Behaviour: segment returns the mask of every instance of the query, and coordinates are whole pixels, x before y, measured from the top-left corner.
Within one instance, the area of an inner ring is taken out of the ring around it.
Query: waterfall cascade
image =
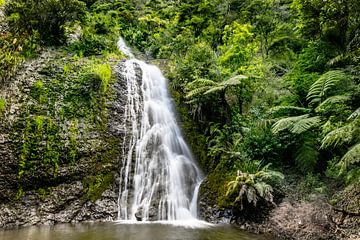
[[[197,166],[177,124],[172,102],[167,89],[167,82],[158,67],[136,59],[121,37],[117,45],[121,51],[131,59],[119,64],[117,71],[127,83],[127,103],[125,109],[124,122],[127,128],[124,140],[126,158],[123,162],[120,172],[120,188],[118,202],[118,220],[139,220],[143,221],[154,220],[183,220],[196,219],[197,213],[197,196],[202,177],[201,173]]]

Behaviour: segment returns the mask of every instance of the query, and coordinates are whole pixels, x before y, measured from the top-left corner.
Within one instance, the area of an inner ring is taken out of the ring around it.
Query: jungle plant
[[[226,197],[235,205],[240,205],[240,209],[243,209],[245,200],[256,207],[258,201],[262,199],[271,204],[274,204],[273,197],[273,185],[279,182],[284,179],[283,174],[277,171],[269,170],[270,164],[261,167],[260,162],[254,162],[248,165],[252,166],[244,171],[238,170],[236,178],[228,183],[227,187]]]
[[[301,108],[290,106],[273,109],[273,114],[277,114],[279,111],[286,112],[285,109],[289,112],[294,112],[295,109],[301,115],[289,116],[278,119],[273,125],[272,130],[274,134],[287,131],[288,134],[292,134],[300,139],[296,147],[295,145],[294,158],[296,163],[301,168],[303,172],[311,171],[317,163],[317,158],[319,154],[320,140],[317,135],[324,129],[326,124],[330,124],[331,121],[341,121],[341,115],[337,118],[334,117],[334,111],[338,111],[342,114],[346,114],[349,108],[346,104],[350,96],[342,94],[351,86],[350,76],[342,71],[336,70],[332,71],[329,71],[320,76],[319,79],[312,84],[307,95],[307,99],[309,102],[310,108]],[[324,138],[322,148],[326,145],[331,145],[330,137],[336,133],[329,134],[331,135]],[[332,118],[330,122],[325,120],[328,118]],[[338,138],[336,141],[341,141]]]
[[[65,25],[79,19],[83,16],[85,8],[85,3],[77,0],[25,0],[15,0],[13,1],[7,1],[5,5],[5,13],[8,18],[8,22],[12,32],[20,33],[28,35],[32,35],[34,30],[39,33],[41,40],[46,44],[59,44],[65,41]]]

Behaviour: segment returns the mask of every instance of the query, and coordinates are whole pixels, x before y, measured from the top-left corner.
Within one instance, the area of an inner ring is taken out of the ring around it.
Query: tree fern
[[[310,112],[310,109],[301,107],[291,106],[277,106],[272,108],[267,112],[270,114],[274,116],[287,116],[296,114],[297,115],[302,114],[306,114]]]
[[[216,82],[206,79],[198,79],[194,81],[189,83],[186,85],[186,89],[188,92],[186,96],[184,96],[188,99],[191,99],[197,97],[197,96],[202,94],[210,89],[212,88],[210,87],[216,86]]]
[[[328,106],[335,105],[333,104],[345,103],[350,100],[350,96],[348,95],[335,95],[337,96],[332,96],[327,98],[326,100],[319,104],[319,106],[314,110],[317,112],[322,112],[320,111]]]
[[[351,165],[358,163],[360,163],[360,143],[357,144],[350,148],[350,150],[344,155],[339,163],[340,167],[340,174],[342,174],[347,171],[348,167]]]
[[[202,95],[206,95],[217,92],[221,91],[225,91],[227,87],[239,85],[241,84],[241,79],[247,79],[247,77],[243,75],[238,75],[236,76],[231,78],[227,80],[220,82],[216,82],[211,80],[205,79],[198,79],[186,85],[186,90],[187,88],[188,92],[186,96],[187,99],[191,99],[197,96]]]
[[[220,82],[219,85],[224,86],[234,86],[238,85],[242,83],[241,81],[242,79],[246,79],[249,77],[242,75],[237,75],[227,80]]]
[[[311,128],[317,126],[321,121],[320,117],[317,116],[313,117],[309,117],[309,114],[306,114],[298,116],[284,118],[279,120],[273,125],[272,129],[273,133],[277,134],[278,133],[284,130],[288,130],[293,133],[298,134],[305,132]]]
[[[315,116],[313,117],[306,118],[300,119],[301,120],[295,122],[293,126],[290,130],[291,132],[296,134],[300,134],[316,126],[318,126],[321,121],[320,117],[319,116]]]
[[[312,85],[307,95],[307,100],[312,104],[316,104],[320,103],[327,93],[329,91],[335,87],[337,83],[347,78],[347,75],[343,72],[338,70],[334,70],[328,72],[324,74],[314,83]]]
[[[352,141],[353,137],[354,129],[354,125],[352,124],[348,124],[344,126],[336,129],[330,132],[322,139],[322,143],[321,148],[327,148],[331,146],[335,147],[345,145],[343,144],[348,144]]]
[[[302,143],[298,146],[294,154],[296,154],[294,156],[295,162],[298,168],[303,172],[307,172],[313,170],[317,162],[318,157],[319,153],[317,148],[316,147],[315,141],[312,137],[308,136],[305,136]]]

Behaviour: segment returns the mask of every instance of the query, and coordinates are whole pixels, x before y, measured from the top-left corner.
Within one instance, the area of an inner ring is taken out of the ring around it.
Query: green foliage
[[[72,43],[69,47],[70,50],[84,56],[97,55],[102,54],[106,52],[116,52],[116,44],[118,33],[118,29],[116,21],[118,16],[116,12],[111,12],[105,13],[99,12],[101,13],[88,13],[85,20],[86,24],[82,29],[82,33],[79,40]]]
[[[87,189],[86,192],[86,198],[91,201],[94,202],[98,199],[99,199],[101,195],[109,186],[114,180],[114,177],[112,173],[107,173],[109,174],[99,174],[95,176],[87,178],[85,184],[85,185]]]
[[[41,0],[37,1],[31,0],[15,0],[6,2],[5,9],[5,13],[8,18],[8,22],[12,32],[18,32],[30,35],[32,34],[34,30],[40,35],[40,39],[46,44],[59,44],[65,41],[65,25],[81,18],[84,13],[85,7],[85,3],[77,0]]]
[[[0,55],[0,84],[3,84],[7,82],[17,70],[17,66],[22,62],[23,58],[21,55],[21,50],[22,48],[18,40],[13,36],[9,34],[1,35],[0,33],[0,50],[1,48]]]
[[[284,118],[279,120],[273,125],[273,129],[272,130],[275,134],[285,130],[289,130],[292,133],[296,134],[300,134],[305,132],[314,127],[318,126],[320,122],[320,118],[318,116],[312,117],[309,116],[309,114],[307,114],[303,115]]]
[[[4,98],[0,98],[0,116],[1,118],[4,113],[6,109],[6,100]]]
[[[60,139],[60,135],[59,128],[55,122],[50,118],[43,116],[35,116],[24,121],[23,140],[21,148],[20,160],[19,167],[19,172],[18,174],[20,178],[24,175],[24,173],[30,174],[34,174],[41,169],[48,171],[52,169],[53,174],[56,174],[60,161],[60,157],[62,153],[60,145],[59,147]]]
[[[305,134],[305,136],[301,137],[298,145],[295,150],[294,155],[295,164],[300,171],[304,173],[309,173],[313,172],[318,160],[319,153],[317,145],[318,145],[316,139],[313,135],[309,134]]]
[[[336,70],[332,71],[330,71],[324,74],[314,83],[312,85],[309,90],[307,97],[307,100],[312,104],[318,104],[322,102],[327,96],[327,95],[339,82],[346,83],[346,81],[348,77],[344,72]]]
[[[269,168],[269,164],[261,168],[259,163],[252,163],[257,166],[256,171],[252,172],[246,172],[238,171],[235,180],[228,182],[228,189],[225,195],[236,205],[240,205],[240,209],[242,210],[244,205],[244,200],[246,199],[248,203],[253,204],[256,208],[256,205],[259,199],[263,199],[267,202],[274,204],[273,199],[273,188],[271,183],[278,182],[284,179],[284,175],[279,172],[270,170]]]
[[[232,71],[241,71],[240,67],[246,65],[247,63],[253,56],[257,50],[257,46],[256,42],[252,41],[251,42],[253,34],[252,31],[252,26],[248,24],[239,24],[238,22],[234,22],[230,25],[225,26],[224,31],[223,39],[224,45],[220,46],[221,55],[219,59],[220,64],[227,69],[222,70],[227,74]]]

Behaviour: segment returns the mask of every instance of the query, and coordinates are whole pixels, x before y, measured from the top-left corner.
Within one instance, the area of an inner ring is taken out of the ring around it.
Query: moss
[[[0,119],[2,117],[5,112],[6,108],[6,100],[4,98],[0,98]]]
[[[86,187],[86,196],[85,194],[86,199],[91,201],[94,202],[101,197],[102,193],[114,182],[114,174],[112,173],[102,174],[102,173],[95,176],[92,176],[85,179],[84,184]]]
[[[20,179],[26,171],[27,172],[32,175],[36,173],[40,169],[44,169],[47,171],[51,169],[56,173],[58,168],[61,151],[61,146],[60,141],[59,128],[55,122],[51,118],[44,116],[34,116],[22,121],[24,126],[22,134],[23,138],[20,152],[20,156],[19,171],[18,176],[19,174]]]

